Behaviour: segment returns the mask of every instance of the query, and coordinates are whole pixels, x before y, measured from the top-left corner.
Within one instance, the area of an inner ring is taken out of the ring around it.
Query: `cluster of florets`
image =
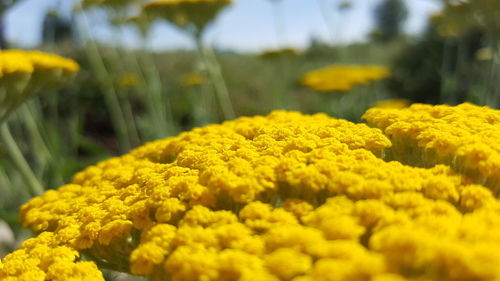
[[[363,118],[372,126],[382,129],[391,140],[392,146],[389,152],[390,158],[407,164],[425,167],[431,167],[437,164],[445,164],[450,166],[460,173],[464,173],[475,181],[492,189],[496,194],[500,194],[500,116],[499,111],[488,107],[482,107],[467,103],[456,106],[441,105],[436,106],[416,104],[404,109],[390,109],[374,108],[367,111]]]
[[[101,278],[95,265],[77,259],[83,253],[101,267],[147,276],[151,280],[355,280],[495,280],[500,277],[500,205],[490,190],[441,165],[430,168],[417,168],[380,159],[392,144],[379,130],[322,115],[307,116],[298,113],[277,111],[265,117],[244,118],[192,130],[175,137],[149,143],[123,156],[104,161],[77,174],[71,183],[34,199],[22,207],[22,222],[40,235],[22,244],[21,249],[7,256],[0,265],[0,278],[18,278],[31,271],[40,280],[50,280],[64,267],[67,274],[74,274],[73,280],[97,280]],[[21,264],[21,258],[31,262]]]
[[[0,50],[0,120],[5,119],[8,115],[11,112],[26,100],[49,91],[65,83],[79,70],[79,66],[75,61],[55,55],[36,51],[10,50]]]
[[[369,65],[355,66],[357,65],[332,65],[334,66],[326,67],[321,69],[308,72],[301,79],[301,83],[310,88],[316,91],[326,92],[335,91],[349,91],[358,85],[362,85],[386,78],[390,76],[390,72],[385,66]]]

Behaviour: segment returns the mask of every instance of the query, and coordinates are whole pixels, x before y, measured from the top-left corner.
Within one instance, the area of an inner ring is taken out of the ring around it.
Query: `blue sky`
[[[352,0],[353,8],[341,15],[333,8],[340,0],[283,0],[281,6],[286,29],[286,36],[282,35],[277,39],[272,6],[269,0],[235,0],[234,4],[223,12],[207,34],[206,39],[213,44],[225,48],[243,51],[256,51],[284,46],[305,47],[312,36],[331,42],[344,43],[362,41],[373,27],[372,12],[374,8],[380,0]],[[74,0],[23,0],[8,12],[6,20],[7,28],[7,36],[10,40],[25,46],[33,46],[38,42],[41,24],[43,16],[48,9],[58,6],[65,14],[71,10]],[[406,0],[410,15],[405,28],[407,32],[415,34],[422,30],[429,15],[439,10],[439,1],[431,0]],[[155,49],[191,47],[192,43],[186,36],[167,24],[156,24],[153,29],[150,45]],[[125,30],[117,35],[112,33],[110,29],[105,27],[98,15],[93,14],[91,30],[93,35],[100,40],[113,40],[132,46],[137,45],[137,38],[133,30]],[[319,2],[326,3],[326,11],[330,10],[332,28],[328,28],[322,15]]]

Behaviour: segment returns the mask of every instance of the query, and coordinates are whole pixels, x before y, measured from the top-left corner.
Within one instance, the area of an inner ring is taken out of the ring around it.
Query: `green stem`
[[[500,97],[497,95],[500,95],[500,88],[497,81],[500,73],[500,46],[498,41],[494,40],[492,45],[492,50],[493,56],[491,61],[491,65],[489,77],[490,83],[490,89],[483,92],[488,92],[492,94],[488,95],[493,97],[491,103],[485,103],[497,109],[500,105]]]
[[[287,43],[288,39],[287,38],[286,26],[282,8],[281,3],[281,1],[274,1],[272,2],[273,6],[274,19],[277,42],[277,46],[279,49],[280,45],[288,44]]]
[[[323,20],[328,30],[330,36],[331,44],[335,44],[335,39],[337,34],[336,34],[332,18],[328,12],[328,7],[325,2],[324,0],[317,0],[317,2],[319,6]]]
[[[42,194],[44,190],[41,183],[39,181],[30,167],[23,155],[20,149],[17,145],[11,134],[7,123],[3,123],[1,126],[0,131],[3,141],[7,149],[7,151],[12,160],[13,160],[14,164],[21,174],[28,185],[33,196],[38,196]]]
[[[6,172],[3,166],[1,167],[0,168],[0,192],[3,194],[7,194],[8,191],[9,193],[13,192],[9,190],[13,185],[11,180],[10,180],[9,176]],[[3,203],[2,201],[1,203]]]
[[[119,101],[116,89],[114,87],[112,78],[107,70],[97,45],[95,41],[91,38],[90,34],[87,34],[90,39],[85,46],[85,50],[93,69],[96,73],[100,83],[99,83],[104,94],[106,104],[110,112],[111,120],[119,141],[121,151],[128,151],[132,146],[129,138],[127,122],[125,121],[124,114]],[[88,32],[89,29],[89,23],[86,15],[82,15]]]
[[[214,87],[215,92],[223,112],[224,119],[228,120],[233,119],[236,117],[233,107],[225,81],[222,75],[220,64],[217,60],[213,49],[208,47],[204,47],[201,40],[200,36],[197,36],[196,39],[197,48],[200,54],[200,57],[205,65],[208,75]]]
[[[21,115],[25,122],[29,133],[35,146],[37,151],[36,156],[39,160],[38,159],[39,163],[43,163],[45,159],[49,161],[53,159],[52,155],[46,143],[38,126],[36,119],[33,114],[34,108],[26,104],[19,109],[22,114]],[[39,116],[40,118],[40,114],[36,114]],[[36,112],[39,113],[39,111]]]
[[[289,77],[288,71],[290,66],[290,62],[287,57],[282,56],[278,58],[277,64],[275,62],[273,69],[275,71],[274,75],[279,79],[273,79],[274,89],[275,92],[273,93],[274,99],[274,106],[273,110],[278,109],[283,109],[281,110],[289,109],[289,106],[293,103],[289,101],[293,98],[287,93],[287,88]]]
[[[153,124],[154,130],[148,131],[149,136],[155,139],[174,134],[173,117],[169,98],[163,95],[161,77],[153,57],[147,50],[146,41],[147,43],[147,37],[142,37],[142,50],[138,53],[141,57],[139,60],[137,53],[133,52],[126,54],[121,52],[118,58],[119,62],[123,58],[130,58],[129,65],[134,69],[134,73],[140,73],[141,82],[144,86],[140,88],[146,98],[147,111],[146,115],[149,124]],[[119,27],[119,32],[123,35],[123,27]],[[133,119],[133,115],[126,118],[129,119]],[[137,131],[137,126],[134,130]]]
[[[8,48],[8,44],[6,39],[5,36],[6,28],[5,12],[7,9],[7,7],[2,6],[5,4],[0,4],[0,49],[6,49]]]
[[[119,101],[122,112],[127,128],[127,135],[129,140],[132,147],[141,144],[138,128],[137,130],[136,122],[130,101],[130,93],[122,90]],[[111,47],[110,49],[114,55],[110,57],[114,60],[113,61],[112,65],[120,69],[113,69],[112,72],[119,73],[126,69],[130,66],[133,68],[133,72],[136,73],[140,72],[139,67],[135,62],[134,55],[133,53],[127,53],[123,51],[123,48],[117,47]],[[118,35],[123,33],[123,30],[121,26],[117,27],[118,30],[113,32],[114,38],[113,40],[117,43],[120,42]],[[122,13],[117,13],[119,18],[123,18]],[[118,90],[115,91],[119,92]]]
[[[445,103],[448,98],[448,94],[449,92],[447,88],[447,84],[450,76],[449,66],[450,56],[451,53],[450,50],[452,47],[453,41],[452,43],[451,39],[447,38],[444,42],[443,51],[443,59],[441,63],[441,68],[440,73],[441,77],[440,82],[440,92],[439,103]]]
[[[169,97],[163,95],[163,90],[161,78],[161,75],[157,67],[152,54],[148,53],[145,42],[146,42],[146,38],[144,38],[144,44],[141,51],[142,55],[142,67],[146,77],[148,93],[148,104],[152,119],[157,125],[156,129],[160,132],[154,137],[163,137],[175,133],[175,128],[173,119],[172,108]]]
[[[130,93],[122,93],[126,95],[122,100],[122,109],[124,113],[124,118],[126,121],[129,135],[128,136],[131,142],[132,147],[133,146],[138,145],[141,143],[139,135],[136,124],[136,118],[135,120],[133,109],[130,101],[129,94]]]

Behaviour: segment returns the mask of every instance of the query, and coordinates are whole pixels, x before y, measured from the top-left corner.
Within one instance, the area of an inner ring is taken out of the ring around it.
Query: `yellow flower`
[[[201,85],[202,84],[205,82],[205,78],[202,74],[198,73],[189,73],[183,77],[183,84],[187,86]]]
[[[478,50],[475,55],[476,59],[480,61],[488,61],[493,59],[494,55],[494,50],[490,47],[486,47]]]
[[[137,85],[138,84],[138,80],[137,76],[133,73],[126,73],[121,76],[120,83],[123,86],[128,87],[132,87]]]
[[[380,158],[392,145],[379,129],[332,118],[322,114],[306,115],[295,112],[276,111],[266,116],[244,117],[218,125],[197,128],[174,137],[148,143],[122,156],[106,160],[75,175],[71,183],[33,199],[21,208],[22,223],[38,233],[37,237],[24,243],[21,249],[10,254],[0,263],[0,277],[15,279],[29,273],[42,280],[58,269],[62,278],[74,273],[80,280],[86,276],[74,267],[84,266],[77,259],[80,252],[109,267],[156,280],[338,280],[495,280],[500,278],[500,203],[488,188],[473,183],[467,176],[455,173],[449,166],[436,165],[431,168],[416,168],[393,161],[387,162]],[[89,280],[97,277],[92,263],[85,263]],[[471,113],[495,122],[496,114]],[[457,109],[447,108],[433,113],[436,118]],[[29,261],[23,271],[19,259]],[[62,262],[60,266],[52,261],[56,258]],[[491,143],[496,141],[494,135],[489,135]]]
[[[72,60],[55,55],[36,51],[4,50],[0,52],[0,92],[4,92],[0,105],[0,119],[5,119],[8,115],[12,111],[25,101],[30,98],[48,91],[57,87],[68,81],[79,69],[78,64]]]
[[[49,232],[45,232],[34,238],[28,239],[21,245],[20,249],[8,255],[0,264],[0,280],[41,280],[60,280],[103,281],[104,279],[101,273],[95,263],[86,261],[79,261],[79,252],[66,246],[60,245],[55,241],[53,233]]]
[[[367,84],[373,81],[384,79],[390,76],[389,70],[383,66],[365,66],[343,65],[335,65],[306,73],[300,80],[302,84],[316,91],[350,91],[357,85]]]
[[[283,48],[281,49],[271,50],[267,50],[258,55],[260,56],[258,57],[265,59],[272,60],[281,58],[286,57],[295,57],[300,55],[299,51],[293,48]]]
[[[500,111],[491,108],[477,106],[467,103],[456,106],[439,105],[435,106],[420,104],[414,104],[408,108],[396,109],[373,108],[367,111],[363,117],[371,125],[381,129],[390,137],[393,144],[391,151],[394,160],[421,166],[432,166],[438,163],[450,165],[457,171],[466,174],[479,183],[490,187],[496,194],[500,194]]]
[[[5,79],[10,75],[22,74],[26,74],[30,75],[34,70],[33,64],[31,62],[28,58],[24,56],[20,53],[9,51],[2,51],[0,54],[0,78]]]
[[[182,29],[189,31],[198,36],[200,36],[205,28],[211,21],[215,19],[218,13],[229,4],[231,4],[233,0],[160,0],[150,2],[143,6],[142,12],[152,18],[164,19]]]

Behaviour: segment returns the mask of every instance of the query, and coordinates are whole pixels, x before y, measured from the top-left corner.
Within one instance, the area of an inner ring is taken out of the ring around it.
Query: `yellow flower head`
[[[219,12],[228,5],[232,3],[232,0],[159,0],[157,1],[150,2],[143,6],[142,10],[148,17],[155,18],[164,19],[182,29],[192,32],[197,36],[201,35],[206,26],[215,19]]]
[[[17,75],[21,74],[21,75],[25,74],[30,75],[34,71],[34,67],[29,58],[20,53],[9,51],[0,51],[0,79],[8,79],[10,75]]]
[[[324,92],[331,91],[350,91],[357,85],[367,84],[373,81],[384,79],[390,76],[389,70],[383,66],[365,66],[343,65],[335,65],[306,73],[301,79],[302,84],[316,91],[320,91]]]
[[[21,249],[7,256],[0,265],[0,277],[16,278],[24,272],[14,260],[21,255],[24,260],[37,259],[40,252],[49,253],[63,247],[65,267],[73,267],[77,256],[73,250],[79,251],[108,266],[156,280],[457,280],[497,280],[500,276],[500,203],[487,188],[472,183],[466,176],[454,173],[450,167],[439,165],[429,168],[415,168],[396,162],[386,162],[380,158],[392,145],[380,130],[319,114],[310,116],[294,112],[275,111],[267,116],[244,117],[218,125],[212,125],[186,132],[174,137],[149,143],[121,156],[104,161],[75,175],[71,183],[33,199],[21,208],[22,223],[40,234],[34,241],[42,241],[49,236],[48,250],[25,251],[36,243],[25,243]],[[44,260],[29,266],[44,273],[53,269],[52,262]]]
[[[500,194],[500,111],[490,108],[477,106],[467,103],[456,106],[441,105],[435,106],[420,104],[415,104],[407,108],[398,109],[374,108],[367,111],[363,117],[371,125],[381,129],[391,138],[393,145],[391,149],[394,159],[406,163],[422,166],[432,166],[438,163],[450,164],[455,170],[465,173],[478,182],[491,188],[496,194]],[[414,153],[409,153],[410,149]]]
[[[260,54],[259,57],[265,59],[272,60],[279,59],[285,57],[295,57],[300,55],[299,51],[293,48],[281,48],[283,49],[269,50],[265,51]]]
[[[201,85],[202,84],[205,82],[205,78],[202,74],[198,73],[189,73],[183,77],[183,84],[187,86]]]
[[[486,47],[478,50],[475,55],[475,58],[480,61],[489,61],[493,59],[494,55],[494,50],[490,47]]]
[[[53,233],[49,232],[45,232],[35,238],[28,239],[21,245],[20,249],[8,255],[0,264],[0,280],[41,280],[59,280],[104,281],[102,274],[94,262],[79,261],[80,255],[77,251],[69,247],[59,245],[54,239]]]
[[[7,115],[24,101],[32,97],[57,87],[68,81],[79,69],[78,64],[72,60],[55,55],[36,51],[8,50],[0,51],[0,92],[4,93],[1,98],[0,103],[0,119],[4,119]]]
[[[136,74],[132,73],[126,73],[121,76],[120,83],[123,86],[128,87],[132,87],[137,85],[138,83],[138,78]]]

